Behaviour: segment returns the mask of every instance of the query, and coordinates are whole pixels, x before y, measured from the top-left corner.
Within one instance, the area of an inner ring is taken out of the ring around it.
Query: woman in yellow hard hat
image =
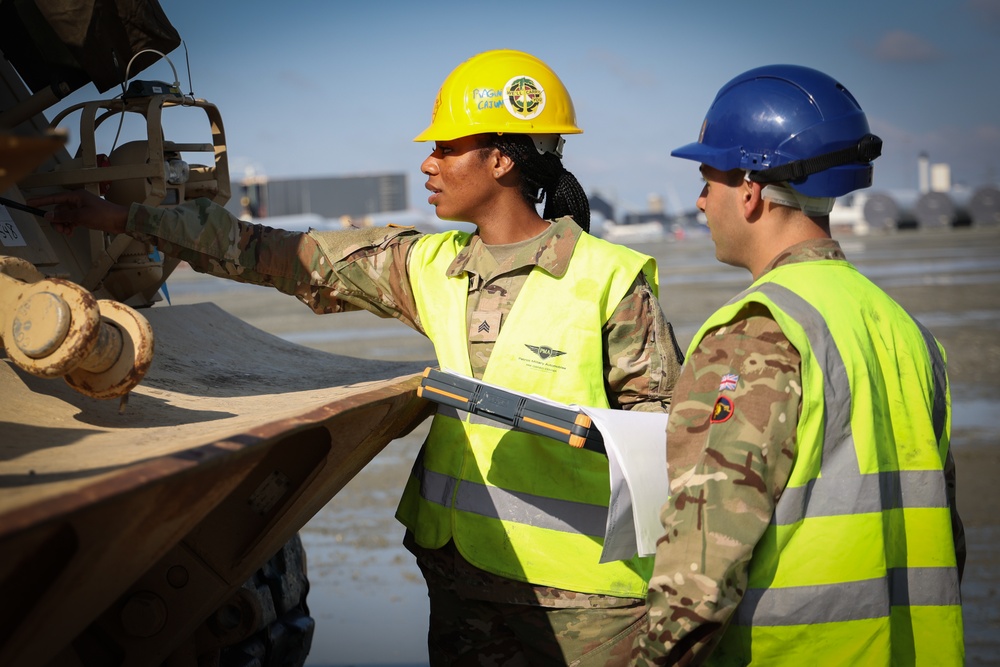
[[[128,209],[74,192],[35,200],[34,205],[58,204],[50,219],[64,229],[78,224],[148,237],[165,253],[185,260],[198,271],[277,287],[322,313],[364,308],[383,317],[396,317],[432,339],[440,367],[492,384],[570,404],[664,412],[680,367],[680,351],[657,300],[657,273],[654,259],[588,235],[589,208],[583,188],[561,163],[562,135],[579,133],[571,98],[555,73],[535,56],[501,49],[480,54],[456,67],[439,90],[430,126],[415,139],[435,142],[421,169],[439,218],[475,223],[477,231],[424,234],[399,226],[297,234],[240,221],[204,199],[163,210],[135,205]],[[600,563],[609,508],[610,485],[607,456],[457,411],[441,410],[435,417],[396,513],[407,529],[405,539],[427,580],[430,600],[429,655],[434,665],[479,664],[490,655],[496,664],[627,664],[633,634],[643,626],[650,557]]]
[[[589,236],[589,203],[582,187],[561,161],[562,135],[580,133],[569,94],[556,74],[540,60],[523,52],[503,50],[483,53],[461,64],[447,77],[436,98],[431,124],[414,140],[435,142],[421,168],[439,218],[475,222],[478,233],[434,235],[417,242],[408,259],[411,281],[424,287],[415,293],[418,311],[443,367],[527,393],[581,405],[665,411],[680,358],[673,335],[658,306],[655,262],[649,257]],[[640,627],[650,562],[643,558],[599,564],[608,510],[608,460],[602,455],[444,410],[437,415],[396,514],[408,528],[405,544],[415,554],[429,586],[431,609],[429,645],[432,664],[454,664],[489,654],[500,664],[562,664],[586,657],[586,664],[627,663],[629,636]],[[535,209],[544,200],[542,216]]]
[[[533,230],[546,225],[545,221],[568,215],[585,231],[589,231],[590,212],[587,196],[575,177],[564,168],[561,159],[564,134],[579,134],[572,101],[562,82],[551,69],[535,57],[518,51],[498,50],[481,54],[463,63],[448,76],[436,98],[431,123],[414,141],[436,141],[435,152],[422,164],[422,171],[429,176],[427,187],[433,193],[429,199],[441,219],[475,222],[483,233],[484,227],[472,212],[464,215],[449,208],[450,192],[437,190],[438,170],[445,152],[496,149],[498,162],[492,166],[493,189],[487,182],[483,194],[488,197],[496,194],[501,203],[516,184],[527,206],[513,200],[516,216],[502,225]],[[535,206],[545,198],[544,220],[538,216]],[[502,217],[503,212],[487,208],[492,217]]]

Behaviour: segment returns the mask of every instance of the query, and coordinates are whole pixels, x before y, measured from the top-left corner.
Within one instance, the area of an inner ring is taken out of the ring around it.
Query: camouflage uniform
[[[132,206],[128,227],[131,233],[146,237],[163,252],[186,261],[196,270],[244,282],[269,285],[294,296],[318,313],[365,309],[383,317],[395,317],[423,334],[408,275],[407,254],[421,234],[405,227],[366,228],[332,232],[293,233],[238,221],[222,208],[200,200],[168,210]],[[429,645],[433,664],[603,664],[614,654],[614,664],[627,664],[632,637],[644,626],[645,601],[575,593],[513,581],[481,571],[464,561],[451,544],[436,550],[423,549],[405,539],[427,579],[432,608]],[[501,326],[533,267],[538,266],[555,275],[563,275],[582,231],[569,217],[554,221],[542,235],[521,243],[489,248],[475,235],[450,266],[449,275],[468,274],[469,355],[475,377],[482,377]],[[681,353],[656,297],[641,273],[604,328],[605,364],[604,373],[610,407],[644,411],[666,411],[680,369]]]
[[[765,308],[754,304],[728,325],[707,334],[686,360],[674,394],[680,398],[673,405],[667,429],[671,497],[660,512],[665,534],[658,542],[654,571],[650,581],[648,630],[635,641],[633,659],[636,665],[702,665],[716,645],[746,588],[749,562],[789,478],[796,452],[796,432],[801,403],[800,356]],[[774,259],[764,271],[786,264],[829,259],[846,260],[838,242],[829,239],[809,241],[793,246]],[[946,469],[960,565],[964,560],[964,535],[954,510],[954,467]],[[718,397],[727,396],[732,414],[716,414]]]
[[[439,549],[425,549],[416,544],[408,532],[403,543],[417,558],[417,562],[427,582],[431,606],[429,637],[429,664],[504,667],[535,665],[623,666],[630,664],[629,656],[635,637],[645,629],[646,609],[645,600],[581,593],[515,581],[478,569],[464,560],[452,542]]]
[[[223,208],[203,199],[167,210],[132,205],[128,223],[129,233],[145,237],[166,254],[186,261],[197,271],[248,283],[271,286],[300,300],[318,314],[365,309],[381,317],[394,317],[423,334],[408,277],[406,255],[421,233],[409,228],[388,226],[331,232],[290,232],[237,220]],[[671,390],[679,374],[681,355],[673,332],[648,284],[640,274],[605,326],[605,379],[611,408],[664,412],[669,405]],[[491,327],[492,333],[479,332],[483,317],[492,317],[501,327],[531,269],[537,265],[558,276],[565,269],[582,230],[568,217],[554,222],[542,236],[508,249],[500,264],[477,235],[456,258],[448,275],[469,274],[468,318],[470,325],[469,349],[474,375],[481,378],[500,327]]]

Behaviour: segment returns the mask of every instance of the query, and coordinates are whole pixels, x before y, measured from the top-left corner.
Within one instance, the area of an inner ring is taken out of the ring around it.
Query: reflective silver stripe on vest
[[[946,390],[947,386],[946,365],[936,341],[928,329],[914,319],[915,323],[919,329],[924,339],[930,355],[934,377],[934,384],[935,390],[933,406],[933,419],[936,441],[940,442],[944,431],[947,413],[947,399]]]
[[[942,508],[948,506],[943,473],[939,471],[888,471],[842,478],[828,477],[824,460],[823,477],[812,480],[804,487],[786,488],[771,520],[778,525],[789,525],[810,517],[831,516],[879,512],[883,510],[915,507],[926,508]]]
[[[513,492],[496,487],[468,481],[460,482],[451,476],[427,470],[419,460],[412,471],[420,482],[420,496],[428,502],[495,519],[563,532],[603,538],[606,530],[608,511],[607,507],[539,496],[527,493]]]
[[[751,589],[747,591],[735,613],[733,622],[738,625],[782,626],[840,622],[887,617],[890,606],[932,606],[958,604],[959,594],[957,577],[951,568],[898,568],[889,570],[885,578],[834,584],[781,588]]]
[[[732,299],[731,303],[742,299],[753,290],[760,291],[802,326],[819,365],[823,369],[825,412],[821,476],[803,487],[785,488],[771,520],[777,525],[790,525],[809,517],[871,513],[903,507],[948,508],[944,471],[888,471],[861,475],[851,427],[851,392],[845,364],[825,320],[817,309],[791,290],[775,283],[764,283]],[[956,605],[960,603],[956,568],[910,568],[890,570],[884,579],[790,588],[749,589],[737,609],[735,621],[738,625],[785,625],[844,621],[888,616],[891,606],[908,605]],[[921,327],[933,366],[934,386],[933,425],[940,441],[946,417],[946,378],[943,360],[931,335]]]
[[[608,520],[608,507],[604,506],[557,499],[520,492],[515,492],[467,480],[463,481],[445,474],[427,470],[423,465],[422,450],[414,464],[411,474],[420,481],[420,495],[424,500],[444,507],[472,513],[491,518],[569,533],[604,538]],[[438,405],[438,413],[443,416],[461,420],[468,417],[470,423],[486,424],[498,428],[505,428],[501,423],[444,405]]]

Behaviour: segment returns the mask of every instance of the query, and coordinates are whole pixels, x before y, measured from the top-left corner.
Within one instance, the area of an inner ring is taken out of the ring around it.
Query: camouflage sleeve
[[[670,404],[672,391],[680,372],[682,354],[674,336],[674,332],[644,276],[640,273],[629,292],[616,309],[605,328],[606,354],[605,379],[614,408],[651,412],[666,412]]]
[[[418,233],[407,228],[389,227],[350,229],[336,232],[310,233],[291,232],[238,220],[224,208],[206,199],[200,199],[169,209],[133,205],[129,213],[128,231],[146,237],[164,253],[187,262],[197,271],[242,282],[270,286],[294,296],[318,313],[365,309],[383,317],[396,317],[415,327],[415,310],[406,272],[406,256]]]
[[[632,651],[637,665],[702,664],[716,644],[746,588],[748,565],[753,549],[769,524],[776,502],[787,483],[795,453],[795,438],[800,400],[800,357],[776,324],[763,309],[748,309],[731,323],[706,336],[686,361],[677,385],[667,431],[671,496],[660,513],[665,532],[658,542],[648,597],[648,631],[637,638]]]

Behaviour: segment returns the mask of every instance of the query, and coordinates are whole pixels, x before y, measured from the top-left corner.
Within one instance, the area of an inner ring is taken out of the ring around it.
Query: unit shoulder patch
[[[734,404],[733,400],[725,396],[719,396],[714,406],[710,420],[711,423],[724,423],[732,417],[734,410]]]

